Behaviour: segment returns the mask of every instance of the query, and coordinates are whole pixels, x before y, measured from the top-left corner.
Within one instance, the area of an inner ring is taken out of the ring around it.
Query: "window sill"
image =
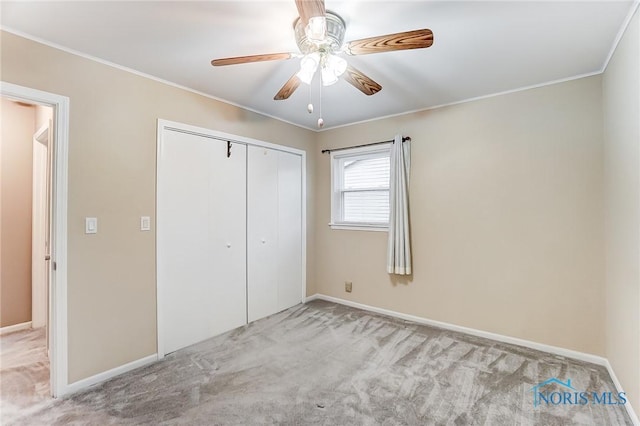
[[[365,231],[384,232],[388,232],[388,224],[376,224],[354,223],[328,223],[332,230],[352,230]]]

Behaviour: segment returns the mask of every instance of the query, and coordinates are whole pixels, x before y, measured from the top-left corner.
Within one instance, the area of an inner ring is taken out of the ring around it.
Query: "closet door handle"
[[[229,243],[227,243],[226,246],[227,248],[231,248],[231,244]]]
[[[263,239],[261,240],[262,244],[265,244],[267,242],[265,241],[267,240]]]

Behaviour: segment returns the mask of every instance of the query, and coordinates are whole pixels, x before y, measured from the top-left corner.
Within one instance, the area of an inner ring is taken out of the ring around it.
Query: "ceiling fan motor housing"
[[[326,37],[321,43],[315,42],[309,39],[299,17],[293,23],[296,42],[300,50],[304,54],[308,54],[319,50],[323,50],[327,52],[336,52],[341,48],[344,40],[346,25],[343,19],[338,15],[330,11],[326,11],[325,15],[326,21]]]

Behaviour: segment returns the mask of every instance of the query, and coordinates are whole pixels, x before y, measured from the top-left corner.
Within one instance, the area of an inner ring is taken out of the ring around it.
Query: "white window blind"
[[[339,227],[342,225],[351,226],[387,228],[389,218],[389,185],[390,173],[389,144],[382,147],[378,146],[341,151],[332,155],[333,183],[332,214],[332,225]]]

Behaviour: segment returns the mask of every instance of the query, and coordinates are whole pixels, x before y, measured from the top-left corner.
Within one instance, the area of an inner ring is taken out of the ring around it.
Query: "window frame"
[[[370,156],[376,157],[380,154],[386,154],[390,159],[390,154],[392,143],[388,143],[371,146],[339,150],[330,153],[331,173],[331,220],[329,224],[331,229],[348,230],[378,231],[385,232],[389,230],[389,222],[350,222],[341,220],[343,208],[342,195],[344,191],[342,184],[343,176],[341,167],[336,167],[343,160],[352,157],[357,157]],[[386,189],[387,193],[390,188],[390,184]]]

